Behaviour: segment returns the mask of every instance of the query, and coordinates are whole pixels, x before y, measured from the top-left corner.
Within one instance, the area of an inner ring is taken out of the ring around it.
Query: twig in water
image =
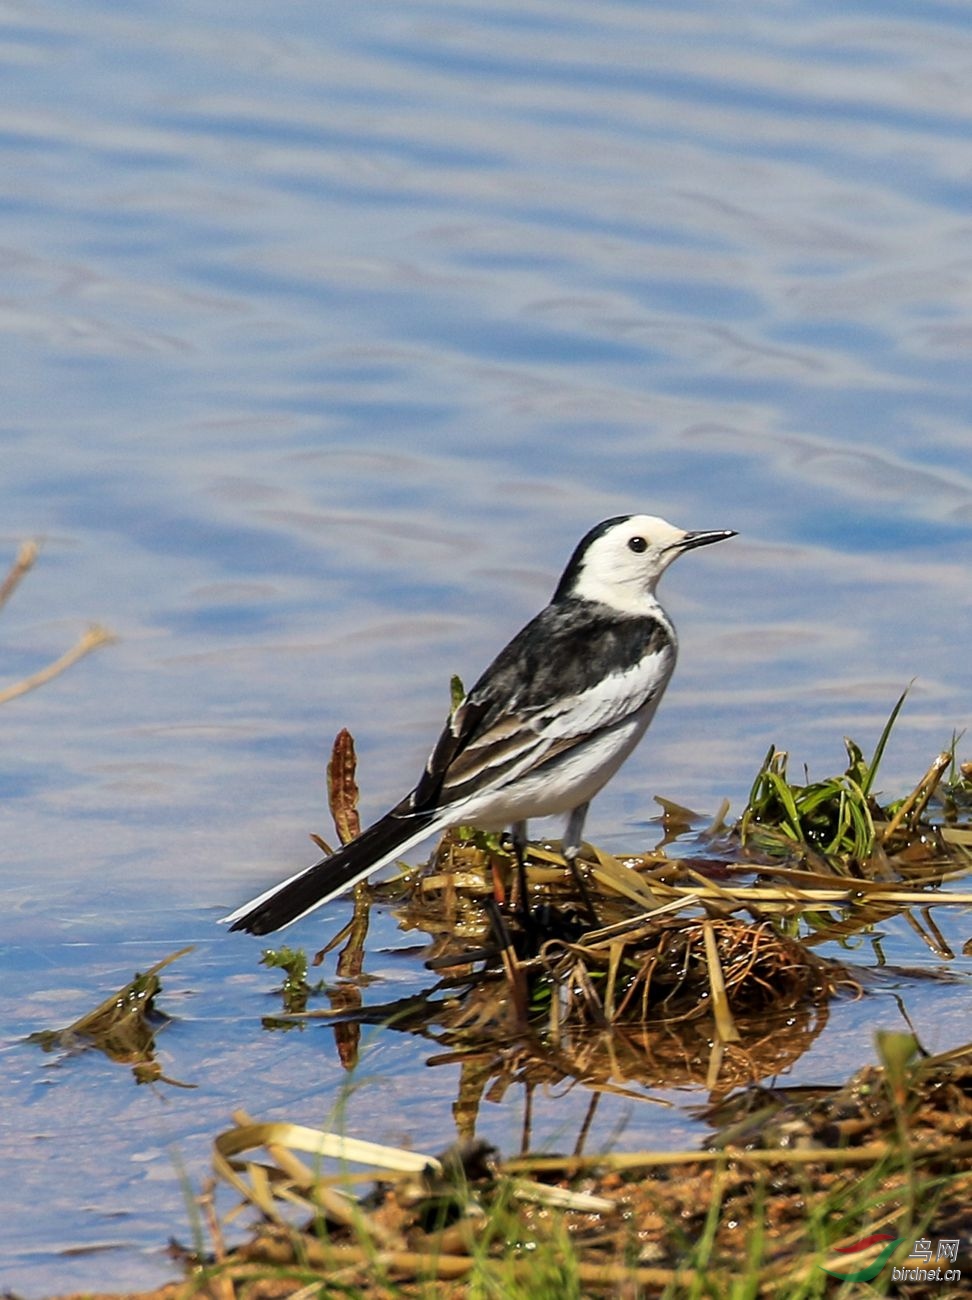
[[[28,540],[20,545],[14,562],[0,586],[0,609],[5,604],[21,580],[33,565],[39,553],[38,543]]]
[[[96,625],[89,629],[80,639],[77,644],[58,659],[39,671],[0,691],[0,704],[5,703],[43,685],[59,675],[90,652],[101,646],[116,641],[117,637],[105,628]]]

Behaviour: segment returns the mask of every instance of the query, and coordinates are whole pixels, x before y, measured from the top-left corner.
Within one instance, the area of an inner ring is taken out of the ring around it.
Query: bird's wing
[[[675,647],[667,628],[652,619],[630,621],[640,626],[622,628],[626,643],[621,644],[616,618],[601,624],[589,618],[583,623],[583,644],[577,645],[578,630],[560,617],[547,617],[550,606],[512,642],[468,694],[449,720],[409,801],[415,811],[444,808],[478,792],[522,776],[562,752],[627,719],[662,693],[674,667]]]

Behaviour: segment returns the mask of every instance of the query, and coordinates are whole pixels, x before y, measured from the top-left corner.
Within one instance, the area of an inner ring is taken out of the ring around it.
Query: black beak
[[[687,532],[681,540],[675,544],[675,549],[681,551],[695,548],[728,539],[738,534],[733,530],[717,530],[715,531],[699,531]]]

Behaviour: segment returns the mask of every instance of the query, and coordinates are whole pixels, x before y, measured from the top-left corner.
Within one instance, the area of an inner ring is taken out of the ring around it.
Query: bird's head
[[[647,515],[630,515],[611,518],[595,526],[579,543],[564,572],[553,598],[554,602],[572,598],[595,601],[625,613],[642,614],[648,611],[658,579],[671,562],[685,550],[727,539],[736,534],[730,530],[708,531],[685,531],[660,518]]]

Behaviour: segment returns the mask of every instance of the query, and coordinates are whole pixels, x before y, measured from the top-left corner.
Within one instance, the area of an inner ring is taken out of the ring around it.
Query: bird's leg
[[[582,845],[582,832],[588,809],[590,803],[586,802],[573,809],[568,818],[563,844],[563,855],[570,869],[592,926],[597,928],[600,924],[588,890],[577,866],[576,860]]]
[[[518,881],[518,908],[524,928],[528,928],[529,916],[529,906],[525,859],[528,840],[528,829],[526,821],[520,821],[513,824],[511,828],[513,847],[517,865]]]

